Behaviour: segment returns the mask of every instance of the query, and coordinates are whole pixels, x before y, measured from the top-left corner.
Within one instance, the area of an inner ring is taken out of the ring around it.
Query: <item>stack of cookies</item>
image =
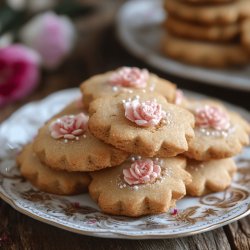
[[[250,60],[250,41],[249,37],[250,25],[250,0],[165,0],[164,4],[167,14],[167,18],[164,26],[168,32],[163,43],[163,49],[167,56],[184,62],[201,66],[214,67],[224,67],[249,64]]]
[[[24,147],[17,160],[22,175],[38,188],[43,191],[63,195],[70,195],[87,191],[103,212],[116,215],[124,215],[134,217],[149,214],[157,214],[165,212],[170,208],[175,206],[176,202],[186,195],[200,196],[207,193],[221,191],[228,187],[236,170],[235,164],[231,157],[239,153],[244,145],[248,145],[250,129],[249,124],[236,114],[227,110],[219,103],[209,100],[187,100],[175,85],[149,72],[145,69],[123,67],[114,71],[92,77],[80,85],[83,96],[81,100],[74,101],[58,114],[51,118],[39,131],[34,141]]]

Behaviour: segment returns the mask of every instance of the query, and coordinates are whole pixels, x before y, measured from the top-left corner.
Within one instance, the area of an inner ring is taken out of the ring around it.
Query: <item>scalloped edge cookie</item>
[[[220,103],[213,100],[202,100],[195,100],[189,101],[189,105],[185,107],[191,111],[191,109],[195,109],[195,107],[203,106],[207,104],[213,106],[218,107],[222,110],[229,115],[229,118],[234,126],[234,131],[230,132],[227,137],[222,137],[210,136],[200,132],[198,128],[194,128],[195,133],[195,137],[189,141],[189,147],[188,151],[184,153],[187,157],[201,161],[206,161],[214,159],[219,159],[231,157],[240,153],[243,147],[249,144],[250,124],[234,112],[229,111]]]
[[[88,188],[90,182],[90,178],[87,173],[73,172],[61,171],[57,171],[41,163],[36,155],[32,149],[32,144],[28,144],[22,149],[21,153],[17,156],[17,161],[21,174],[27,179],[36,187],[40,190],[46,192],[59,195],[72,195],[86,192]]]
[[[125,161],[129,155],[129,154],[104,143],[96,138],[88,130],[83,135],[78,137],[78,140],[56,139],[52,138],[49,129],[50,124],[54,121],[59,118],[57,114],[47,122],[44,126],[39,129],[38,134],[34,140],[33,145],[33,149],[41,161],[52,168],[60,170],[75,171],[92,171],[99,170],[104,168],[118,165]],[[74,115],[83,112],[87,112],[81,107],[77,107],[75,102],[65,107],[65,109],[60,112],[60,116],[66,115]]]
[[[89,104],[94,100],[100,97],[104,97],[106,95],[117,95],[118,93],[127,92],[139,91],[146,92],[157,92],[161,94],[166,97],[169,102],[173,102],[175,98],[175,92],[176,86],[171,82],[159,77],[155,74],[149,73],[149,78],[147,82],[147,86],[141,89],[129,87],[122,87],[118,88],[113,86],[108,82],[111,76],[115,71],[111,71],[106,73],[93,76],[85,81],[80,85],[81,92],[82,92],[84,97],[83,102],[86,107],[89,107]]]
[[[191,113],[184,109],[175,105],[167,103],[165,98],[155,93],[135,93],[131,94],[120,94],[114,97],[106,97],[100,98],[91,103],[89,110],[90,117],[89,122],[89,129],[93,135],[111,145],[124,151],[149,157],[157,156],[162,157],[171,157],[184,152],[188,149],[188,142],[193,136],[194,117]],[[137,97],[142,101],[156,100],[161,105],[163,110],[168,114],[165,122],[161,121],[158,125],[149,127],[142,127],[132,122],[125,117],[125,110],[123,105],[126,100],[130,100]]]
[[[176,157],[174,158],[170,158],[162,159],[162,173],[161,178],[150,184],[142,184],[134,186],[130,186],[123,181],[123,170],[129,166],[131,162],[129,161],[124,163],[120,166],[91,173],[92,179],[91,183],[89,186],[89,192],[92,199],[96,201],[101,210],[106,213],[116,215],[123,215],[132,217],[136,217],[149,214],[157,214],[167,212],[169,208],[175,206],[176,201],[182,198],[186,194],[185,185],[192,181],[189,174],[184,170],[186,162],[184,158]]]
[[[234,160],[230,158],[226,158],[228,159],[213,160],[202,162],[189,160],[185,169],[192,177],[192,182],[186,185],[187,190],[187,194],[193,196],[201,196],[209,193],[222,191],[229,187],[231,183],[233,175],[237,170]]]

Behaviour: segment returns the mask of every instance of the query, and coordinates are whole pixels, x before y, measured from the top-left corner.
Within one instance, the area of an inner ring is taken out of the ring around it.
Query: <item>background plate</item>
[[[250,148],[246,148],[242,154],[236,158],[237,163],[239,170],[235,176],[232,185],[224,192],[215,193],[198,198],[186,197],[177,203],[177,207],[178,211],[177,215],[173,215],[171,211],[160,215],[131,218],[119,216],[112,216],[101,213],[96,205],[87,194],[75,196],[60,196],[44,193],[39,191],[21,177],[15,163],[15,156],[22,146],[33,138],[39,128],[44,122],[61,109],[68,103],[80,96],[79,89],[71,89],[55,93],[43,100],[27,104],[17,111],[7,120],[0,127],[0,197],[17,210],[31,217],[43,222],[77,233],[101,237],[123,238],[136,239],[142,238],[146,239],[151,238],[171,238],[190,235],[214,229],[243,217],[250,213],[250,196],[249,192],[250,188]],[[234,106],[230,106],[235,110],[250,121],[250,114],[246,111]],[[202,96],[189,92],[189,96],[198,98]]]
[[[208,69],[181,63],[171,59],[161,54],[160,47],[161,38],[165,32],[161,26],[161,24],[165,17],[165,13],[162,8],[162,0],[133,0],[125,3],[120,10],[117,17],[117,30],[120,40],[127,49],[133,54],[147,63],[163,71],[177,76],[199,81],[209,84],[224,86],[224,87],[250,91],[250,65],[243,68],[233,68],[225,70]]]

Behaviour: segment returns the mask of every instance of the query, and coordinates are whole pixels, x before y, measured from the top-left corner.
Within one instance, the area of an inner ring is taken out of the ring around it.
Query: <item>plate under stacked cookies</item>
[[[163,213],[175,206],[176,202],[186,195],[199,196],[213,192],[222,191],[230,185],[233,175],[237,170],[232,157],[240,152],[244,146],[248,144],[250,129],[249,124],[236,114],[228,110],[219,103],[211,100],[189,100],[182,95],[175,85],[149,72],[145,69],[123,67],[114,71],[92,77],[80,85],[83,96],[82,100],[75,100],[47,122],[39,130],[37,135],[31,143],[25,146],[17,158],[18,165],[23,176],[39,189],[46,192],[63,195],[71,195],[88,191],[93,200],[97,202],[101,210],[105,213],[135,217],[148,214],[156,214]]]
[[[250,41],[249,37],[250,25],[250,0],[164,0],[164,7],[167,12],[167,18],[164,26],[167,30],[167,34],[163,42],[163,51],[169,56],[175,59],[188,63],[195,64],[200,66],[217,67],[225,67],[249,64],[250,60]]]

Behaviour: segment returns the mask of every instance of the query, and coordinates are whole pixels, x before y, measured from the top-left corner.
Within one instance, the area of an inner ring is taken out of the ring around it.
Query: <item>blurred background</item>
[[[1,120],[5,119],[9,114],[25,103],[34,100],[40,99],[57,90],[79,86],[82,81],[95,74],[111,70],[124,65],[129,66],[146,67],[151,71],[176,83],[181,88],[193,90],[220,98],[247,107],[249,93],[240,91],[211,86],[207,84],[189,80],[167,74],[150,66],[130,54],[121,44],[117,37],[116,22],[118,10],[126,1],[121,0],[25,0],[0,0],[0,98]]]

